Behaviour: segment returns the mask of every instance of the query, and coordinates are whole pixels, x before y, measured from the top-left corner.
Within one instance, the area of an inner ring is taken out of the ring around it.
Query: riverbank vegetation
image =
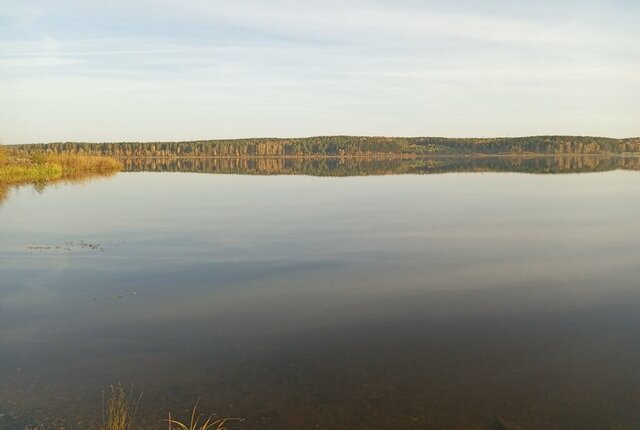
[[[13,146],[14,150],[21,152],[41,151],[45,153],[66,154],[103,155],[121,158],[134,157],[337,157],[411,157],[444,154],[548,154],[615,155],[640,153],[640,138],[616,139],[600,137],[568,136],[541,136],[506,138],[379,137],[351,136],[321,136],[304,138],[272,138],[162,142],[126,142],[104,143],[68,142]]]
[[[78,178],[95,175],[117,172],[122,168],[122,163],[114,158],[105,156],[95,156],[79,154],[47,153],[39,151],[33,151],[28,153],[11,151],[0,148],[0,183],[7,185],[12,185],[32,182],[49,181]]]
[[[28,184],[34,184],[39,190],[50,183],[64,181],[80,181],[97,176],[106,176],[114,174],[122,169],[123,165],[120,161],[112,157],[78,154],[46,152],[37,150],[25,151],[10,150],[0,147],[0,202],[7,195],[10,187]]]

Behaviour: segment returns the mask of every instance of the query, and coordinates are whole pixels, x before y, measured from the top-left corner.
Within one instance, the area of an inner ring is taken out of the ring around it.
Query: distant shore
[[[640,155],[640,138],[617,139],[601,137],[575,136],[542,136],[495,138],[392,137],[342,136],[320,136],[303,138],[269,138],[206,140],[163,142],[112,142],[108,143],[62,142],[39,144],[11,145],[12,150],[24,153],[39,151],[47,153],[109,156],[119,158],[171,158],[175,157],[198,158],[268,158],[275,157],[298,158],[308,157],[317,158],[375,157],[384,158],[410,158],[414,157],[484,155],[498,156],[583,155]]]

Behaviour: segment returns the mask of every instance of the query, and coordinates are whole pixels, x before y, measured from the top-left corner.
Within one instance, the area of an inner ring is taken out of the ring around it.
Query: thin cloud
[[[618,136],[640,135],[637,119],[640,115],[640,29],[636,24],[640,7],[622,6],[612,2],[549,2],[521,5],[505,0],[488,0],[493,9],[468,1],[339,1],[237,0],[233,2],[154,0],[100,2],[65,0],[53,4],[40,0],[1,3],[0,9],[4,27],[0,29],[0,128],[6,141],[176,139],[272,135],[351,134],[451,135],[592,134]]]
[[[5,59],[0,59],[0,67],[26,67],[30,68],[37,67],[51,67],[81,64],[84,61],[80,60],[67,58],[53,57],[42,57],[11,58]]]

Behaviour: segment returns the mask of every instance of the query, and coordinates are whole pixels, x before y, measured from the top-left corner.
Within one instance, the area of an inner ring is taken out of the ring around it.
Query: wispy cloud
[[[67,58],[39,56],[37,57],[32,57],[14,58],[4,59],[0,58],[0,67],[47,67],[64,66],[82,63],[81,60]]]
[[[53,7],[49,1],[28,0],[0,4],[0,128],[9,142],[76,139],[107,140],[343,133],[364,134],[396,134],[483,135],[557,133],[616,135],[640,134],[636,119],[640,114],[640,31],[635,23],[640,17],[640,8],[613,1],[516,4],[505,0],[472,1],[426,2],[380,0],[346,2],[326,0],[299,2],[285,0],[220,2],[171,0],[103,3],[90,1],[62,0]]]

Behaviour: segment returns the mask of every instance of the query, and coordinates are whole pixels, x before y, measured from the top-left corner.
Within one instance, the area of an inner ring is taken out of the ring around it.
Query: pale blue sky
[[[271,136],[300,136],[337,134],[382,135],[497,136],[543,134],[575,134],[626,137],[640,134],[640,1],[509,1],[505,0],[467,1],[372,0],[368,1],[210,0],[104,1],[80,0],[0,0],[0,144],[66,140],[108,141],[119,140],[163,140]]]

